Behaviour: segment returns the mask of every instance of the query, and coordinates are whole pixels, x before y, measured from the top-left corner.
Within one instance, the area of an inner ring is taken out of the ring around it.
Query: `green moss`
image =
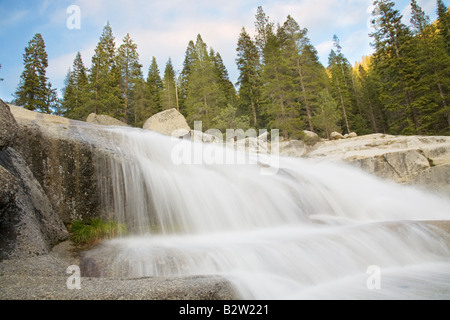
[[[117,236],[122,235],[127,233],[127,226],[123,224],[119,224],[114,221],[104,221],[98,218],[94,218],[88,221],[77,220],[73,222],[71,226],[69,227],[70,237],[74,244],[79,245],[93,244],[98,242],[104,239],[109,239]]]

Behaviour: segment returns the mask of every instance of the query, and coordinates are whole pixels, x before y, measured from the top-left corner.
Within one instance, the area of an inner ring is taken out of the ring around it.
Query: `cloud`
[[[221,54],[233,82],[237,79],[236,54],[236,47],[241,28],[245,27],[249,34],[254,35],[255,29],[254,25],[257,8],[260,4],[272,22],[283,24],[289,14],[303,27],[309,28],[308,36],[318,51],[321,62],[326,66],[332,45],[332,38],[335,33],[340,38],[344,54],[352,62],[371,52],[369,33],[371,10],[372,0],[238,0],[198,0],[194,1],[176,0],[75,0],[64,2],[46,0],[25,10],[13,0],[8,5],[2,3],[0,7],[9,7],[11,14],[0,22],[0,31],[6,25],[15,32],[14,37],[1,32],[2,40],[10,44],[16,39],[23,39],[29,37],[30,29],[34,32],[43,32],[49,53],[49,66],[47,73],[55,87],[61,88],[67,71],[72,65],[76,51],[80,50],[86,66],[90,66],[92,56],[106,21],[110,22],[115,36],[117,47],[122,43],[122,39],[128,32],[137,46],[145,76],[153,56],[156,57],[161,73],[170,56],[176,70],[181,70],[187,45],[190,40],[195,40],[199,32],[207,44]],[[81,10],[81,30],[71,31],[66,28],[67,10],[68,5],[78,5]],[[419,0],[418,2],[431,17],[435,9],[435,0]],[[24,43],[15,41],[16,48],[11,48],[10,52],[18,52],[15,63],[21,64],[21,55]],[[396,7],[409,11],[409,0],[399,0]],[[5,66],[3,72],[5,79],[8,61],[7,57],[2,59]],[[35,11],[38,15],[29,15]]]
[[[348,35],[345,40],[341,44],[343,53],[352,65],[356,62],[360,62],[363,56],[369,55],[373,53],[373,49],[370,44],[371,40],[372,40],[365,29],[361,29],[354,32]]]
[[[317,50],[320,61],[325,62],[323,61],[327,61],[329,54],[331,51],[333,47],[333,41],[331,40],[327,41],[325,41],[315,46]]]
[[[233,82],[237,79],[237,68],[235,62],[237,41],[242,27],[245,27],[250,34],[254,34],[254,23],[257,6],[261,3],[255,1],[239,1],[207,0],[191,1],[173,0],[169,1],[163,0],[148,1],[140,0],[131,1],[117,0],[112,1],[100,0],[96,1],[78,0],[74,3],[81,8],[82,27],[99,31],[88,40],[97,43],[106,20],[110,22],[116,39],[116,46],[120,45],[127,32],[138,46],[138,50],[145,75],[151,62],[152,56],[156,57],[160,71],[163,72],[165,64],[170,56],[176,70],[181,71],[185,51],[189,41],[196,39],[197,34],[201,34],[206,44],[221,54]],[[342,33],[343,29],[365,24],[368,15],[367,8],[372,0],[345,1],[345,6],[334,0],[321,0],[319,7],[317,0],[283,1],[266,0],[263,4],[263,9],[272,21],[282,24],[288,15],[292,15],[301,26],[309,28],[311,41],[316,45],[321,60],[325,65],[332,46],[332,37],[335,33],[342,38],[346,38]],[[61,84],[68,69],[72,64],[75,52],[56,57],[49,62],[49,76],[58,78]],[[91,45],[81,52],[85,63],[89,65],[95,45]]]
[[[0,34],[1,34],[7,30],[13,28],[24,19],[29,12],[28,10],[22,10],[18,11],[14,11],[12,12],[7,16],[0,19]]]

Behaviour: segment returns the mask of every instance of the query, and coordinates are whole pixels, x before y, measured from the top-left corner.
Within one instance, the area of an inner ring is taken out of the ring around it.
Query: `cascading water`
[[[243,299],[446,299],[450,298],[450,237],[448,232],[424,221],[450,221],[450,201],[415,189],[385,182],[348,166],[300,159],[280,158],[278,172],[273,175],[261,175],[262,164],[176,164],[173,151],[181,145],[193,149],[197,146],[189,141],[176,140],[153,132],[127,128],[108,128],[102,133],[111,138],[109,147],[116,155],[101,164],[100,177],[105,205],[120,223],[126,223],[133,235],[110,240],[85,254],[89,256],[108,255],[110,273],[117,276],[139,277],[152,276],[221,275],[232,281]],[[219,155],[221,147],[209,146]]]

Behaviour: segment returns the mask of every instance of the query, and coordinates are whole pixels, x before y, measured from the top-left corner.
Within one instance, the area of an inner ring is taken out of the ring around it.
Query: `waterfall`
[[[108,256],[108,272],[114,276],[129,277],[203,275],[221,275],[231,281],[244,299],[450,299],[450,235],[437,225],[450,219],[450,201],[417,189],[383,181],[348,165],[293,158],[277,158],[276,174],[264,175],[261,169],[268,165],[251,159],[251,155],[235,152],[236,159],[244,157],[246,163],[199,163],[181,164],[174,160],[174,150],[193,150],[200,147],[191,141],[177,140],[148,131],[128,128],[106,128],[102,133],[114,154],[99,164],[99,181],[106,210],[120,223],[127,224],[132,234],[103,242],[99,247],[87,252],[87,256]],[[222,155],[223,146],[208,145],[210,154]]]

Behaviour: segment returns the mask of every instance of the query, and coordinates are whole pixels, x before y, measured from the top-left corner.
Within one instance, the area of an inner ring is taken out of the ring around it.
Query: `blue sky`
[[[47,73],[49,80],[60,92],[64,85],[64,78],[72,64],[77,51],[81,52],[85,65],[89,68],[94,50],[105,24],[109,21],[116,39],[116,46],[120,45],[124,36],[128,33],[137,45],[145,76],[153,55],[156,59],[161,73],[170,56],[176,70],[181,71],[185,53],[188,42],[200,34],[207,45],[220,53],[229,72],[231,81],[235,82],[238,76],[236,65],[236,45],[241,28],[245,27],[250,34],[254,35],[254,24],[257,7],[261,5],[271,21],[282,24],[289,14],[303,27],[309,28],[308,35],[318,51],[321,62],[326,66],[334,33],[340,38],[344,54],[352,64],[371,52],[369,33],[371,28],[369,24],[372,0],[180,0],[45,0],[41,1],[19,0],[0,0],[0,65],[0,78],[5,78],[0,84],[0,98],[9,102],[19,82],[23,67],[23,54],[29,40],[37,33],[42,33],[49,58]],[[66,24],[72,13],[66,10],[72,5],[76,5],[80,10],[80,29],[69,29]],[[432,20],[436,19],[436,0],[417,0]],[[395,1],[396,7],[404,16],[404,22],[409,23],[409,0]]]

